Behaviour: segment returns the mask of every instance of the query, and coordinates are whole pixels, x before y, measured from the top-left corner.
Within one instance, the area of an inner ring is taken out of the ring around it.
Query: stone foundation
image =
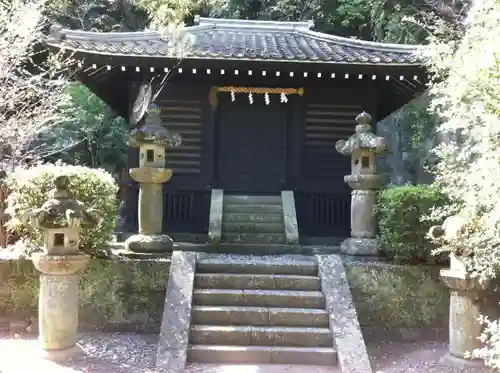
[[[389,332],[391,336],[398,335],[406,339],[412,339],[414,335],[439,330],[447,331],[449,299],[448,291],[440,280],[438,267],[388,265],[384,263],[355,261],[351,260],[345,263],[346,272],[361,325],[366,334],[378,335]],[[163,259],[147,260],[143,259],[129,260],[92,260],[79,283],[79,293],[80,305],[79,322],[81,331],[99,330],[108,331],[135,331],[149,333],[158,333],[161,325],[170,261]],[[38,275],[31,262],[26,260],[0,261],[0,324],[9,325],[7,320],[27,318],[37,314],[38,294],[39,286]]]
[[[120,261],[108,260],[91,260],[79,283],[79,326],[82,331],[102,330],[107,331],[136,331],[150,333],[157,333],[161,322],[164,303],[166,285],[169,273],[170,261],[158,260],[126,260]],[[0,261],[0,325],[3,319],[4,326],[11,319],[23,319],[37,314],[38,304],[39,276],[30,260],[14,260]]]
[[[360,321],[366,339],[374,339],[378,340],[384,336],[406,340],[414,340],[424,337],[446,339],[447,335],[449,315],[449,295],[448,290],[440,279],[440,266],[424,266],[394,265],[375,261],[365,262],[354,260],[350,260],[344,263],[349,284]]]

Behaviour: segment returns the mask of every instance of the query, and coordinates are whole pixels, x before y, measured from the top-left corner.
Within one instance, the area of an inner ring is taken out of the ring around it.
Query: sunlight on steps
[[[203,364],[191,364],[186,367],[185,373],[342,373],[339,367],[325,366],[306,366],[308,367],[293,365],[280,365],[276,364],[270,365],[244,365],[240,364],[236,365],[225,365]]]
[[[270,196],[224,195],[222,217],[222,242],[230,243],[251,244],[285,244],[286,241],[282,202],[280,195]]]
[[[269,255],[255,256],[247,255],[199,253],[175,251],[172,257],[183,256],[191,258],[187,261],[173,259],[167,289],[164,316],[155,366],[169,369],[170,373],[197,372],[212,373],[235,372],[275,373],[282,372],[299,372],[372,373],[366,348],[352,300],[341,258],[336,255]],[[186,302],[177,302],[179,290],[185,291]],[[186,363],[195,363],[186,371]],[[185,263],[186,269],[178,268]]]

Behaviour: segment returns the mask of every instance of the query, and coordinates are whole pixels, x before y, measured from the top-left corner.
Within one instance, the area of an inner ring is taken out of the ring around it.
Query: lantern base
[[[49,349],[51,350],[43,349],[40,352],[40,357],[44,360],[48,360],[54,362],[64,362],[69,360],[74,359],[80,358],[85,356],[84,352],[79,346],[75,345],[75,346],[64,349]]]
[[[454,367],[458,367],[459,369],[474,368],[480,368],[485,367],[484,360],[480,359],[468,359],[454,356],[450,353],[445,354],[439,361],[439,366]]]
[[[169,236],[164,234],[157,234],[149,235],[141,234],[137,234],[128,238],[125,242],[125,249],[132,252],[141,253],[150,253],[167,252],[173,250],[174,243],[173,239]]]
[[[343,254],[355,256],[378,256],[380,246],[375,238],[346,238],[341,244],[341,253]]]

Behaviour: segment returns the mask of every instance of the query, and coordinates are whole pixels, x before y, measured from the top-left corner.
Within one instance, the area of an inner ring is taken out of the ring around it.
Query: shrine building
[[[164,232],[177,237],[206,237],[210,226],[215,194],[224,196],[221,241],[242,242],[252,234],[268,234],[269,243],[285,244],[282,197],[286,194],[296,221],[301,242],[318,238],[341,239],[350,236],[350,189],[343,177],[351,172],[351,160],[335,151],[336,140],[346,139],[354,133],[357,115],[365,110],[373,119],[373,125],[423,92],[426,86],[426,72],[416,52],[416,46],[368,42],[316,32],[314,22],[289,22],[215,19],[197,17],[193,26],[185,27],[184,34],[168,39],[153,31],[102,33],[68,30],[54,25],[46,41],[51,48],[71,52],[78,63],[77,78],[120,115],[129,120],[141,85],[153,81],[153,101],[160,108],[162,121],[169,131],[180,135],[183,141],[179,147],[166,148],[166,162],[173,175],[164,185],[163,226]],[[130,232],[137,232],[138,184],[130,179],[126,218]],[[138,167],[138,150],[130,148],[129,167]],[[188,43],[180,56],[174,45],[180,41]]]

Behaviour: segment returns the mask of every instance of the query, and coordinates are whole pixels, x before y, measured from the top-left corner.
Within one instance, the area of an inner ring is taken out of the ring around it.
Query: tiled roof
[[[363,41],[340,37],[313,31],[314,24],[309,22],[250,21],[246,20],[231,20],[204,18],[197,18],[194,26],[185,28],[184,36],[190,40],[190,46],[183,57],[189,59],[206,59],[243,60],[289,62],[307,62],[341,64],[359,64],[420,65],[421,61],[415,54],[417,47],[410,45],[388,44]],[[54,25],[46,41],[49,45],[70,50],[103,55],[115,55],[141,57],[174,57],[172,38],[168,39],[155,32],[148,31],[119,33],[103,33],[69,30]]]

